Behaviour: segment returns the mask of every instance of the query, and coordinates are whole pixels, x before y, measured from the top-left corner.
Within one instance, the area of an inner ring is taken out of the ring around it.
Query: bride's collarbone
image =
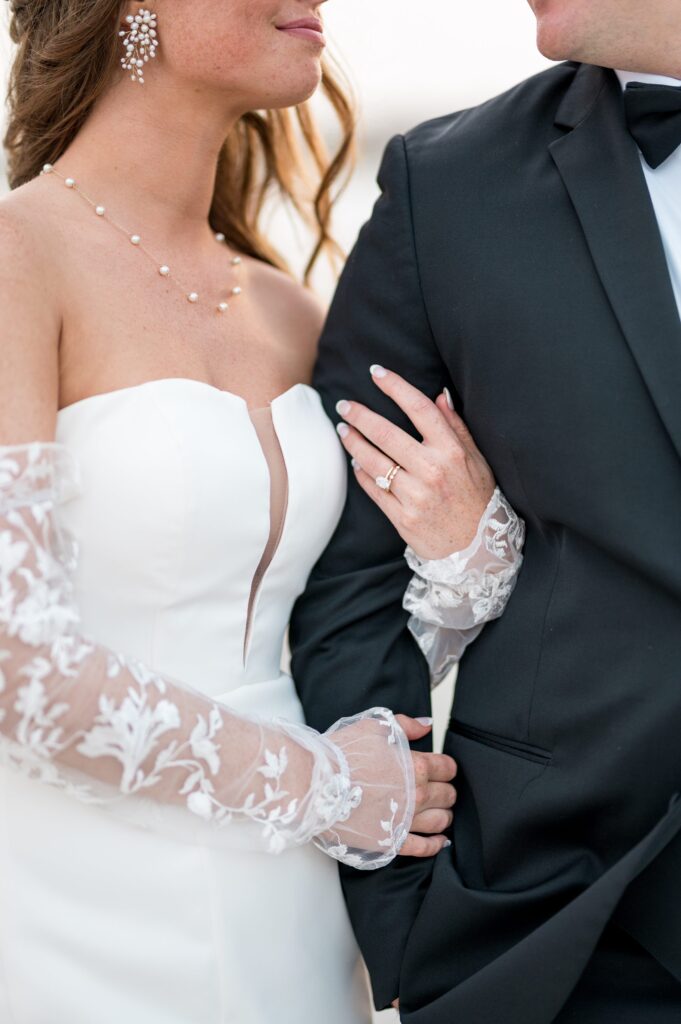
[[[89,224],[81,221],[76,232],[69,231],[68,219],[46,214],[41,220],[41,235],[61,308],[59,347],[61,406],[89,395],[165,377],[190,377],[245,397],[248,402],[263,403],[297,383],[309,382],[325,311],[316,296],[285,272],[245,255],[237,271],[242,294],[229,295],[238,280],[227,259],[223,278],[219,268],[211,273],[212,262],[194,268],[198,281],[184,279],[193,276],[191,263],[177,268],[177,282],[199,292],[200,303],[190,303],[183,289],[156,270],[151,260],[120,237],[120,252],[115,237],[103,237],[97,217]],[[216,307],[220,297],[228,297],[229,309],[221,314]],[[33,216],[37,204],[26,199]]]
[[[152,381],[173,378],[195,380],[242,397],[250,407],[264,406],[274,397],[296,384],[309,381],[310,370],[307,366],[292,364],[281,351],[281,347],[262,338],[226,337],[217,338],[178,332],[176,324],[173,331],[117,329],[110,326],[105,330],[88,329],[86,325],[71,337],[65,335],[61,345],[60,408],[96,394],[122,390]]]
[[[95,295],[81,288],[73,291],[65,307],[60,344],[61,383],[60,403],[62,407],[97,393],[122,389],[156,379],[175,377],[194,379],[243,397],[251,407],[260,407],[295,384],[310,382],[317,338],[299,329],[299,317],[281,318],[276,325],[256,307],[246,294],[238,297],[244,301],[214,318],[204,309],[177,301],[160,302],[155,298],[145,301],[126,291],[120,280],[116,289],[101,288]]]

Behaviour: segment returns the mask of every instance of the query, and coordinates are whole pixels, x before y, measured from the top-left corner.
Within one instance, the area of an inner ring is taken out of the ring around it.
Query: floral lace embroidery
[[[408,742],[390,710],[377,708],[341,721],[323,735],[295,723],[260,721],[237,715],[191,688],[170,683],[142,663],[106,649],[80,633],[72,579],[78,556],[77,544],[58,527],[55,506],[78,489],[77,468],[62,445],[35,444],[0,450],[0,757],[32,778],[59,788],[82,801],[110,809],[139,796],[188,810],[195,820],[209,824],[212,833],[236,822],[257,826],[257,847],[275,853],[312,840],[331,856],[367,870],[384,865],[398,853],[413,818],[413,772]]]
[[[405,557],[414,574],[405,594],[403,606],[410,613],[409,628],[429,663],[434,686],[441,681],[453,665],[459,661],[465,649],[479,634],[486,623],[502,615],[515,586],[523,558],[522,551],[525,538],[525,524],[516,514],[501,492],[497,487],[481,519],[475,539],[466,549],[439,560],[423,560],[410,547],[406,548]]]

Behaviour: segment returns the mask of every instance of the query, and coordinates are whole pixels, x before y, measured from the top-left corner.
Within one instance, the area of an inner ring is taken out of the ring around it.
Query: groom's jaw
[[[615,68],[664,75],[681,79],[681,3],[677,0],[527,0],[537,19],[537,45],[543,54],[551,60],[573,60]]]

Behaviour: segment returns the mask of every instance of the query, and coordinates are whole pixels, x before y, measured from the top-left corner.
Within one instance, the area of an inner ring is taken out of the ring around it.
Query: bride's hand
[[[456,800],[456,791],[451,783],[457,772],[457,765],[453,758],[443,754],[412,752],[415,773],[416,795],[415,813],[409,835],[400,851],[400,856],[432,857],[451,842],[441,834],[452,824],[453,818],[452,808]],[[395,715],[410,741],[423,738],[431,728],[430,720],[416,720],[403,715]],[[421,835],[414,833],[428,833]]]
[[[335,407],[344,420],[337,428],[343,444],[353,458],[353,467],[360,485],[387,516],[405,541],[423,559],[441,559],[466,548],[474,539],[481,519],[495,488],[494,476],[463,421],[454,411],[449,392],[445,391],[434,402],[400,376],[379,366],[371,366],[371,373],[375,383],[409,418],[423,439],[418,441],[390,421],[357,402],[342,400]],[[387,491],[376,484],[376,478],[386,478],[394,465],[400,467]]]

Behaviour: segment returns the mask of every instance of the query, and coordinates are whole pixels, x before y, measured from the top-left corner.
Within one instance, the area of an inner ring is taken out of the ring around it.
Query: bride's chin
[[[301,70],[286,83],[280,83],[280,87],[270,93],[268,98],[263,97],[261,102],[254,105],[252,109],[282,109],[296,106],[305,102],[311,98],[321,85],[322,73],[320,62],[316,62],[313,66]]]

